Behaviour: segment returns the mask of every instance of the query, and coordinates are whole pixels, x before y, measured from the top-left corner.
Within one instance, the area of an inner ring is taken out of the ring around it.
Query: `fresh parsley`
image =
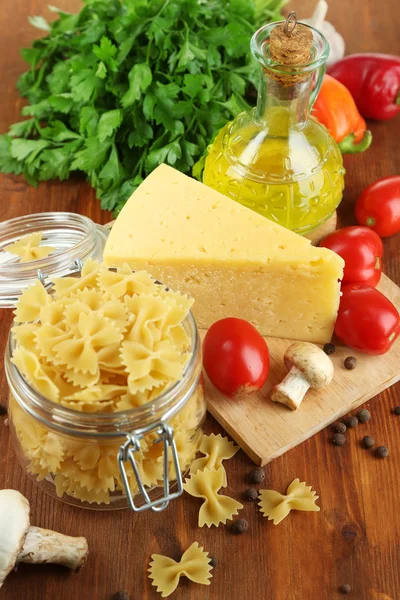
[[[218,130],[231,118],[247,106],[246,93],[251,85],[256,86],[258,68],[250,55],[249,44],[251,35],[262,22],[279,19],[284,0],[87,0],[79,14],[70,14],[51,6],[50,10],[57,13],[57,19],[50,24],[41,16],[30,18],[31,24],[46,32],[46,36],[33,42],[32,47],[22,50],[22,56],[31,68],[19,77],[18,88],[29,103],[21,112],[29,118],[11,126],[8,134],[0,136],[0,170],[5,173],[21,174],[32,184],[54,178],[67,179],[73,171],[82,171],[94,187],[104,209],[118,213],[131,193],[158,164],[165,162],[184,172],[190,172]]]

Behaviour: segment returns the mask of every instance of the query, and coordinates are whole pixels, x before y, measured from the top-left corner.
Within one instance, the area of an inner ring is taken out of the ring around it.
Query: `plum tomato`
[[[351,348],[367,354],[377,355],[384,354],[391,348],[400,333],[400,322],[398,310],[387,297],[371,286],[349,284],[342,286],[342,294],[335,329],[335,333],[342,342]]]
[[[254,393],[262,388],[268,376],[270,365],[270,359],[268,347],[264,339],[253,325],[244,320],[236,318],[225,318],[213,324],[208,330],[203,342],[203,362],[204,368],[209,378],[216,388],[224,394],[231,397],[237,395]]]
[[[320,243],[320,247],[325,247],[330,249],[342,257],[345,262],[344,274],[342,284],[348,284],[354,283],[376,287],[380,279],[382,270],[383,243],[379,236],[373,231],[367,227],[355,226],[350,226],[335,231],[323,239]]]
[[[388,237],[400,232],[400,176],[389,176],[374,182],[364,190],[356,202],[355,211],[355,215],[359,224],[367,226],[377,233],[380,237]]]

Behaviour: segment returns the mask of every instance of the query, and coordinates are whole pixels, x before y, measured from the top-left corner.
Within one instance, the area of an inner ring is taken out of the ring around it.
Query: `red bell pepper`
[[[400,110],[400,57],[382,54],[366,53],[364,54],[356,54],[347,56],[330,67],[328,73],[347,87],[350,91],[360,112],[363,117],[378,120],[387,120],[393,118]]]
[[[351,94],[347,88],[339,81],[328,75],[325,75],[321,88],[313,107],[312,112],[313,116],[321,123],[326,126],[329,132],[338,144],[343,153],[357,153],[365,150],[370,146],[372,139],[372,133],[366,129],[366,123],[359,113]]]

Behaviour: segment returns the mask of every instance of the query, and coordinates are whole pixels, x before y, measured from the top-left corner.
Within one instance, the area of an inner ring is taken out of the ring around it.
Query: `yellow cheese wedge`
[[[248,320],[264,335],[322,343],[331,339],[337,314],[344,263],[340,257],[328,249],[312,247],[308,240],[288,230],[170,167],[161,164],[132,195],[116,220],[105,247],[104,260],[107,266],[116,266],[128,263],[132,269],[144,269],[171,288],[192,296],[196,300],[193,311],[200,328],[207,328],[214,322],[225,317],[236,317]]]

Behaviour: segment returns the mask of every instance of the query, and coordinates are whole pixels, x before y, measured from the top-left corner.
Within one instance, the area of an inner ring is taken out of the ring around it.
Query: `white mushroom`
[[[292,410],[296,410],[300,405],[305,395],[310,387],[317,390],[330,384],[332,380],[334,372],[334,368],[332,362],[322,349],[313,344],[305,342],[297,342],[288,347],[284,356],[284,362],[289,372],[281,383],[273,387],[271,394],[271,400],[287,405]]]
[[[310,25],[317,29],[324,35],[328,42],[330,47],[330,52],[328,57],[327,64],[329,66],[342,59],[345,51],[345,43],[343,38],[331,23],[325,20],[328,9],[328,5],[326,0],[319,0],[311,18],[303,19],[301,21]]]
[[[0,588],[10,572],[19,562],[35,564],[46,563],[54,563],[62,565],[76,571],[80,569],[86,561],[88,553],[88,543],[84,537],[69,537],[53,531],[30,526],[30,506],[28,500],[16,490],[6,489],[0,491]]]

